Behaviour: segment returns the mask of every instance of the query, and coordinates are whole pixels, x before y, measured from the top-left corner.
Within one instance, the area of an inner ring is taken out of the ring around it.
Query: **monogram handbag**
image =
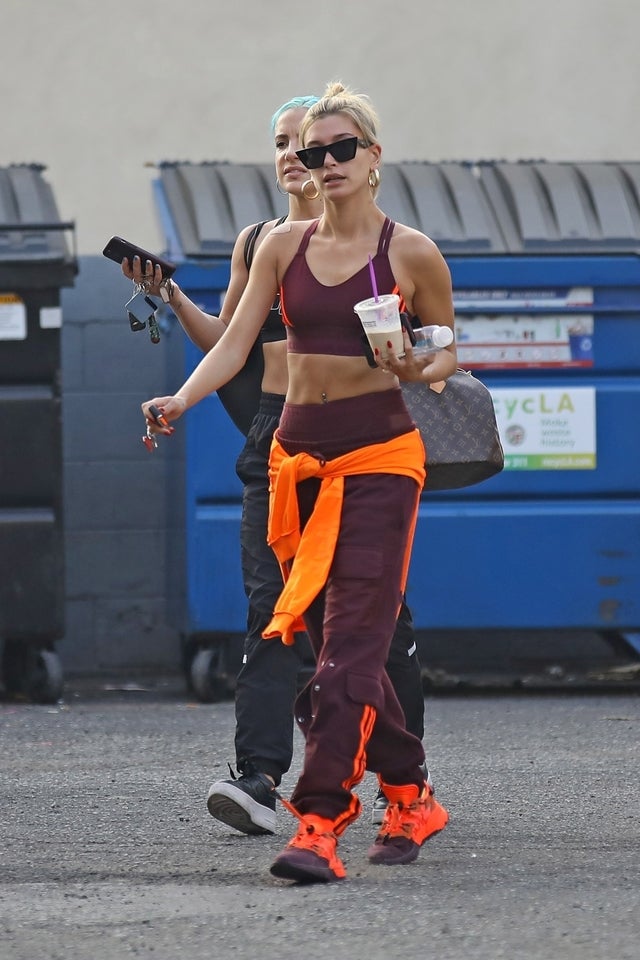
[[[470,372],[459,369],[446,381],[430,385],[418,382],[401,382],[403,397],[411,415],[421,434],[427,453],[425,490],[443,490],[463,488],[479,483],[500,472],[504,466],[504,456],[497,425],[492,397],[487,387]]]

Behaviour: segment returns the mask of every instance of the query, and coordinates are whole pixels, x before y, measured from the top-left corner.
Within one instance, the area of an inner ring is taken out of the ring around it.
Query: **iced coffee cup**
[[[386,360],[388,353],[387,343],[390,342],[396,357],[400,358],[405,356],[403,333],[399,310],[400,297],[395,294],[384,294],[355,303],[354,309],[361,322],[374,355]]]

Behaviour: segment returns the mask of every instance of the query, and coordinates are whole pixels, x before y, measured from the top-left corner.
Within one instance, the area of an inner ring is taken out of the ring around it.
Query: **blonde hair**
[[[323,117],[339,113],[349,116],[360,130],[364,141],[369,145],[378,142],[378,132],[379,120],[376,112],[366,95],[357,93],[344,86],[340,81],[332,81],[327,86],[323,95],[318,102],[311,106],[303,119],[300,129],[300,142],[306,147],[306,134],[312,123]]]

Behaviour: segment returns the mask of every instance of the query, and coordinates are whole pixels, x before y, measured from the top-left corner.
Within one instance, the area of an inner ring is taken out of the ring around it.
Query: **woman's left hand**
[[[376,363],[381,369],[398,377],[401,381],[410,382],[420,381],[425,382],[433,382],[444,377],[440,376],[432,377],[426,372],[428,367],[432,366],[440,351],[430,353],[414,352],[408,334],[404,331],[404,343],[405,355],[401,358],[396,356],[389,340],[387,351],[387,357],[382,359],[376,350],[375,357]]]
[[[135,256],[133,259],[133,264],[131,267],[126,257],[122,262],[121,268],[124,275],[138,285],[143,285],[146,292],[150,295],[159,298],[161,297],[160,288],[163,280],[162,269],[157,263],[154,269],[153,261],[147,260],[145,264],[142,264],[139,257]]]

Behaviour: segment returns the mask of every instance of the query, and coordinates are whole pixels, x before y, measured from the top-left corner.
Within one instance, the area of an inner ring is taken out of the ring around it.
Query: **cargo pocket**
[[[359,632],[373,628],[378,620],[379,610],[380,583],[383,573],[383,553],[380,548],[347,544],[337,547],[329,577],[331,587],[338,592],[338,597],[334,597],[338,605],[339,615],[348,633],[355,629]],[[331,610],[332,602],[329,598],[327,612]]]

